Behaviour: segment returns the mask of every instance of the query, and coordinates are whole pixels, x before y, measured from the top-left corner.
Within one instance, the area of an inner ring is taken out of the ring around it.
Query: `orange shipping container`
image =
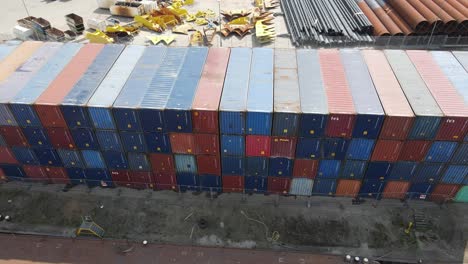
[[[438,202],[442,202],[450,200],[455,196],[460,188],[460,186],[459,185],[449,184],[437,184],[430,196],[430,200],[433,201]]]
[[[0,82],[3,81],[10,75],[28,59],[32,56],[35,51],[43,45],[43,42],[35,41],[26,41],[19,46],[3,60],[0,63]]]
[[[358,195],[361,185],[361,181],[359,180],[339,180],[338,183],[335,196],[351,197],[355,197]]]
[[[383,198],[388,199],[404,199],[408,191],[410,186],[410,182],[406,181],[388,181],[382,195]]]

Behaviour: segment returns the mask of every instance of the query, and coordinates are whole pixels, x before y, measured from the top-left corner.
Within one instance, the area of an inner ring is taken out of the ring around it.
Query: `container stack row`
[[[468,183],[468,56],[468,52],[335,49],[313,49],[221,48],[175,48],[92,44],[26,42],[0,44],[0,164],[2,179],[63,184],[86,184],[90,186],[112,187],[119,186],[142,189],[185,191],[236,192],[307,196],[313,195],[401,199],[405,198],[468,201]]]

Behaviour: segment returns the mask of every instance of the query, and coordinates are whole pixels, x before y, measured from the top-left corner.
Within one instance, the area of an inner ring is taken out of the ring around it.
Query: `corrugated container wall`
[[[445,116],[442,120],[439,131],[436,137],[437,140],[442,140],[463,141],[468,130],[468,108],[463,99],[451,83],[447,76],[442,71],[428,51],[419,51],[414,50],[410,51],[407,51],[407,53],[431,92]]]
[[[221,135],[221,151],[222,155],[229,155],[244,156],[245,154],[245,137],[243,136],[231,135]]]
[[[138,112],[136,110],[145,96],[146,91],[148,90],[150,85],[166,55],[167,49],[163,47],[151,46],[152,47],[147,47],[136,64],[120,93],[113,104],[113,113],[115,124],[118,130],[141,131],[142,129]],[[160,119],[160,124],[153,128],[148,131],[163,131],[162,113],[158,116],[154,115],[155,120]],[[167,81],[159,84],[162,85],[168,85]]]
[[[433,143],[426,156],[425,161],[434,162],[448,162],[457,148],[457,142],[437,141]]]
[[[377,139],[384,121],[385,114],[376,91],[369,72],[360,51],[351,49],[342,49],[340,53],[342,61],[357,114],[352,136],[355,138],[362,138]]]
[[[314,160],[298,159],[294,159],[293,177],[298,178],[307,178],[314,179],[316,176],[318,168],[318,161]]]
[[[349,143],[350,140],[341,138],[327,138],[322,141],[323,157],[325,159],[329,159],[344,160],[348,149]]]
[[[106,165],[101,153],[102,152],[91,150],[85,150],[81,151],[86,168],[90,168],[93,169],[95,168],[102,169],[106,168]]]
[[[468,175],[468,166],[458,165],[449,165],[443,175],[440,181],[444,183],[457,184],[463,184],[464,181]]]
[[[457,59],[461,64],[468,73],[468,52],[466,51],[453,51],[452,53]]]
[[[276,49],[274,57],[275,61],[274,72],[274,109],[272,135],[275,136],[285,136],[296,137],[298,132],[301,109],[298,73],[295,49]]]
[[[302,137],[322,137],[324,134],[328,118],[328,101],[323,82],[318,53],[318,50],[297,50],[297,55],[298,73],[302,116],[301,114],[300,126],[300,130],[298,134]]]
[[[338,182],[336,190],[336,196],[348,197],[352,197],[353,198],[358,196],[360,189],[362,184],[360,180],[347,180],[339,179]]]
[[[192,110],[193,132],[198,133],[208,133],[215,134],[219,133],[219,123],[218,112],[229,60],[231,50],[227,48],[211,48],[209,52],[195,96],[192,106]]]
[[[367,162],[365,161],[360,161],[346,160],[342,166],[342,169],[340,173],[340,178],[357,179],[362,179],[366,170],[367,166]]]
[[[252,55],[252,63],[250,75],[249,87],[247,101],[247,115],[246,120],[247,134],[260,135],[271,135],[273,116],[273,104],[274,68],[274,49],[258,48],[254,48]]]
[[[225,134],[234,134],[241,135],[245,134],[247,99],[249,87],[252,54],[252,50],[247,48],[233,48],[231,51],[231,55],[227,71],[222,94],[219,111],[220,111],[220,133]]]
[[[110,109],[121,91],[145,50],[144,46],[136,46],[127,46],[121,55],[100,85],[87,103],[88,111],[93,127],[97,129],[116,129],[113,116]]]
[[[453,156],[451,160],[452,163],[457,164],[461,164],[468,165],[468,143],[463,143],[462,145],[461,143],[457,150]]]
[[[319,50],[319,57],[323,81],[327,96],[330,115],[328,121],[326,131],[326,135],[330,137],[339,137],[350,138],[352,135],[356,117],[356,113],[351,92],[343,65],[338,50]]]
[[[268,176],[269,171],[268,170],[268,166],[269,160],[268,158],[256,157],[246,157],[245,160],[245,175],[248,176],[259,176],[264,177]]]
[[[346,157],[347,159],[356,160],[369,160],[371,156],[372,152],[374,148],[375,140],[369,139],[361,139],[355,138],[353,139],[352,139],[347,150]]]
[[[311,196],[314,182],[314,180],[305,178],[296,178],[292,179],[290,188],[289,193],[290,195],[307,196]]]
[[[37,99],[48,87],[60,73],[64,68],[74,57],[83,46],[83,44],[73,43],[66,43],[54,55],[36,74],[10,102],[10,108],[16,118],[17,123],[21,126],[33,126],[37,127],[42,126],[41,122],[33,106],[33,104]]]
[[[186,173],[197,174],[197,168],[195,156],[191,155],[174,155],[176,170],[177,173]]]
[[[337,180],[335,179],[316,179],[314,182],[313,191],[313,195],[324,196],[330,196],[334,195],[337,187]]]
[[[64,165],[64,167],[71,168],[84,168],[84,164],[82,160],[81,155],[79,151],[71,150],[57,149],[57,153],[58,153]]]
[[[18,162],[13,152],[10,148],[6,147],[0,147],[0,165],[1,163],[8,164],[18,164]]]
[[[7,126],[18,125],[15,118],[7,105],[16,95],[20,91],[24,88],[28,81],[32,79],[35,75],[60,48],[63,44],[53,43],[46,43],[36,50],[34,54],[19,67],[7,78],[3,80],[0,84],[0,125]]]
[[[336,160],[321,160],[319,166],[317,177],[317,178],[321,179],[328,178],[338,178],[340,170],[341,162],[342,161]]]
[[[269,165],[269,175],[267,176],[286,177],[292,177],[293,168],[294,164],[292,159],[284,158],[271,158],[270,157],[268,167]]]
[[[100,44],[86,44],[76,55],[54,80],[50,83],[48,87],[38,98],[35,103],[35,108],[43,126],[48,127],[61,127],[66,128],[67,126],[60,109],[60,104],[68,93],[81,78],[98,54],[100,53],[104,46]]]
[[[466,105],[468,103],[468,73],[463,67],[460,63],[450,52],[446,51],[431,51],[432,56],[444,73],[449,79],[454,87],[463,97]]]
[[[438,181],[442,173],[444,168],[444,164],[438,163],[420,163],[417,168],[415,173],[411,179],[412,182],[423,182],[434,183]]]
[[[22,164],[35,165],[39,165],[39,162],[35,155],[35,154],[31,148],[21,147],[12,147],[11,150],[13,153],[17,161]],[[4,163],[5,161],[3,157],[1,162]]]
[[[401,162],[396,162],[393,167],[388,178],[390,180],[403,180],[407,181],[411,179],[415,172],[417,168],[418,163],[416,162],[407,162],[399,161]]]
[[[440,122],[443,116],[443,114],[435,100],[409,58],[403,50],[387,50],[385,53],[394,73],[398,80],[404,93],[414,112],[416,117],[411,132],[410,130],[409,139],[429,140],[434,139],[438,131]]]
[[[21,42],[12,41],[10,42],[6,42],[1,44],[0,47],[0,61],[4,59],[6,57],[17,48],[20,43]]]
[[[386,199],[403,199],[405,198],[410,187],[411,183],[406,181],[391,181],[387,182],[383,192],[382,197]]]
[[[296,158],[311,159],[317,159],[322,158],[323,155],[321,145],[321,140],[317,138],[298,138],[298,141],[296,149]]]
[[[147,154],[141,153],[128,153],[128,161],[130,169],[136,171],[151,171],[151,167],[146,155]]]
[[[21,44],[0,62],[0,82],[3,82],[7,78],[19,67],[35,53],[37,49],[39,49],[44,43],[37,41],[26,41]]]
[[[49,139],[53,147],[57,148],[58,149],[74,149],[76,148],[74,140],[70,131],[66,128],[46,128]]]
[[[208,53],[208,48],[189,48],[186,55],[184,63],[180,70],[169,97],[164,110],[164,116],[166,124],[166,128],[168,132],[176,132],[191,133],[193,128],[191,111],[192,107],[192,103],[198,86]],[[210,56],[215,56],[215,54]]]
[[[139,112],[140,114],[140,121],[144,131],[159,131],[164,132],[166,131],[168,122],[173,120],[164,120],[164,110],[167,104],[178,77],[187,58],[189,57],[195,59],[192,56],[193,52],[189,52],[187,48],[172,48],[168,50],[163,62],[151,81],[147,90],[142,99]]]
[[[222,159],[222,174],[225,175],[233,175],[237,176],[241,175],[245,175],[245,158],[243,157],[223,156]]]
[[[455,199],[456,202],[463,202],[468,203],[468,186],[465,186],[461,187],[456,196]],[[468,70],[468,67],[467,68]]]
[[[380,139],[385,139],[402,140],[406,139],[412,127],[414,119],[414,114],[391,68],[382,51],[372,50],[364,50],[362,53],[368,66],[368,68],[385,112],[386,116],[380,135]]]
[[[432,144],[431,141],[416,141],[408,140],[403,143],[403,145],[402,149],[400,153],[399,160],[408,161],[423,161],[425,157],[427,152]]]

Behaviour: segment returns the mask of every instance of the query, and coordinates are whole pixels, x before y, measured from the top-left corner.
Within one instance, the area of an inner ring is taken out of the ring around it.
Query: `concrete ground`
[[[0,40],[6,40],[14,38],[12,31],[14,26],[17,24],[17,20],[27,16],[28,14],[37,17],[42,17],[51,22],[52,26],[62,30],[68,29],[64,16],[70,13],[74,13],[83,17],[86,22],[90,18],[105,19],[111,16],[109,10],[99,9],[95,0],[58,0],[54,1],[46,0],[18,0],[14,1],[4,1],[1,7],[5,9],[0,20]],[[255,36],[251,34],[241,38],[232,35],[226,38],[216,35],[212,42],[212,47],[256,47],[261,46],[265,47],[288,48],[293,47],[289,37],[285,36],[287,29],[282,15],[275,18],[275,30],[277,35],[279,35],[273,43],[263,45],[257,42]],[[203,10],[210,9],[218,15],[220,11],[224,11],[243,9],[250,9],[254,7],[252,0],[195,0],[195,5],[184,7],[191,13],[195,13],[199,10]],[[160,34],[143,28],[135,37],[131,43],[150,45],[147,36],[155,36]],[[169,46],[189,46],[189,35],[173,34],[177,39]],[[132,21],[132,19],[123,17],[115,17],[123,23]],[[279,7],[272,10],[273,13],[280,12]],[[162,35],[172,34],[169,30]],[[198,30],[202,27],[196,27]],[[83,40],[81,37],[79,41]]]
[[[396,200],[368,200],[360,205],[352,205],[350,198],[333,198],[323,197],[301,198],[257,195],[228,194],[212,197],[207,194],[177,193],[169,191],[155,192],[148,190],[133,190],[124,188],[110,189],[89,189],[84,186],[77,186],[64,193],[60,186],[17,183],[12,182],[0,186],[0,214],[12,216],[12,222],[0,221],[0,231],[73,237],[76,229],[80,224],[82,217],[89,215],[106,230],[106,239],[123,239],[140,242],[146,240],[152,243],[232,248],[248,248],[328,254],[343,256],[347,254],[365,256],[374,259],[398,259],[415,261],[421,259],[429,263],[462,263],[468,231],[467,205],[459,204],[438,205],[422,201],[410,201],[404,204]],[[422,215],[426,224],[412,228],[408,235],[404,231],[415,214]],[[206,220],[206,226],[199,226],[200,219]]]

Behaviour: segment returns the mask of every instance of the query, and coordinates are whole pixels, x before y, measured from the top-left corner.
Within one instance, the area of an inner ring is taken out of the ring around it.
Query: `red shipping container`
[[[268,136],[263,136],[249,135],[247,136],[246,137],[246,156],[254,156],[269,157],[270,155],[270,137]]]
[[[430,195],[430,200],[436,202],[444,202],[449,201],[455,197],[460,188],[460,185],[448,184],[437,184],[434,189]]]
[[[28,143],[20,127],[12,126],[2,126],[4,127],[0,127],[0,133],[3,137],[8,146],[28,146]]]
[[[403,146],[403,142],[401,141],[387,140],[377,140],[371,159],[371,161],[384,161],[393,162],[397,161],[400,154]]]
[[[431,141],[415,141],[409,140],[404,142],[399,158],[399,160],[406,161],[421,161],[425,158],[426,154],[429,149],[431,145]]]
[[[153,176],[151,172],[133,171],[129,171],[130,179],[131,183],[132,181],[131,187],[137,189],[143,189],[152,188],[154,187],[153,180]]]
[[[15,157],[13,152],[12,152],[10,148],[6,147],[0,147],[0,163],[7,164],[18,164],[18,162]]]
[[[99,53],[103,49],[104,45],[100,44],[87,44],[82,48],[81,48],[75,56],[40,96],[36,101],[35,109],[44,127],[62,127],[66,129],[67,125],[60,111],[60,104],[73,87],[78,82]]]
[[[114,170],[116,171],[111,171],[111,176],[113,183],[117,186],[128,187],[132,186],[131,185],[130,175],[128,170]]]
[[[338,180],[338,182],[335,195],[337,196],[348,197],[357,197],[358,194],[361,187],[362,182],[359,180]]]
[[[196,153],[194,154],[201,155],[205,154],[208,155],[218,155],[219,151],[219,136],[215,134],[194,134],[195,140],[195,145]]]
[[[222,92],[230,54],[230,49],[226,48],[211,48],[208,54],[201,78],[198,84],[198,88],[194,98],[192,106],[193,110],[192,115],[193,131],[197,133],[210,133],[215,134],[219,133],[218,122],[218,110]]]
[[[23,165],[23,169],[25,173],[28,178],[28,181],[49,182],[49,179],[44,167],[38,166],[25,165],[24,167]]]
[[[297,138],[293,137],[272,137],[271,144],[271,151],[270,156],[273,157],[283,157],[294,158],[295,156]]]
[[[221,176],[221,164],[219,156],[205,155],[198,155],[196,156],[197,162],[198,174],[203,175],[207,175],[205,174],[212,175]]]
[[[386,199],[403,199],[405,198],[410,187],[411,183],[407,181],[388,181],[385,187],[383,192],[382,197]]]
[[[49,137],[49,139],[51,143],[55,148],[62,149],[76,149],[74,141],[70,132],[67,128],[47,128],[47,133]]]
[[[396,140],[405,140],[411,130],[414,120],[412,117],[402,117],[390,116],[386,116],[380,134],[379,139]]]
[[[326,136],[330,137],[334,137],[351,138],[356,116],[355,115],[335,114],[330,114],[329,117],[327,124],[326,131]]]
[[[408,55],[424,81],[439,106],[446,117],[442,119],[436,139],[439,140],[444,140],[459,141],[463,140],[468,130],[468,109],[463,98],[458,92],[430,53],[427,51],[422,51],[412,50],[407,52]]]
[[[172,151],[173,153],[186,154],[193,154],[195,151],[195,145],[194,134],[188,133],[170,133],[170,140]]]
[[[318,166],[318,160],[299,159],[294,160],[293,177],[314,179],[316,177]]]
[[[291,180],[290,178],[270,177],[268,177],[268,182],[267,186],[268,190],[268,193],[275,194],[286,194],[289,192]]]
[[[155,173],[153,174],[155,185],[155,189],[160,190],[177,190],[177,181],[176,174],[174,173]]]
[[[45,170],[48,177],[52,183],[59,184],[69,184],[70,182],[66,169],[62,167],[45,167]]]
[[[223,192],[243,192],[244,188],[244,176],[223,176],[222,178]]]
[[[150,161],[153,173],[174,173],[176,172],[174,163],[173,156],[168,154],[150,154]]]

